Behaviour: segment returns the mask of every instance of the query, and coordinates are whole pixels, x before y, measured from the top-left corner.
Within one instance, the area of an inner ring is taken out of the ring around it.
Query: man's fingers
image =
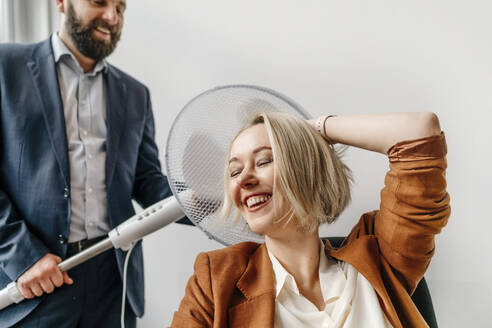
[[[30,288],[26,288],[22,285],[18,283],[17,286],[17,287],[24,298],[29,299],[35,298],[33,297],[35,296],[32,292]]]
[[[63,272],[63,279],[64,283],[69,284],[69,285],[73,284],[73,280],[68,276],[67,272]]]
[[[38,283],[34,283],[30,285],[31,289],[31,290],[34,295],[39,297],[40,296],[43,294],[43,291],[41,287]]]
[[[62,262],[61,258],[53,254],[48,253],[39,260],[18,278],[17,285],[21,294],[26,298],[32,298],[35,296],[40,296],[44,293],[52,293],[56,287],[62,286],[64,282],[71,284],[72,280],[68,276],[64,276],[58,267],[58,263]]]
[[[50,278],[54,286],[59,287],[63,284],[64,280],[62,271],[58,269]]]
[[[54,288],[54,286],[50,279],[44,279],[39,281],[39,285],[40,285],[44,293],[49,293],[53,292]]]

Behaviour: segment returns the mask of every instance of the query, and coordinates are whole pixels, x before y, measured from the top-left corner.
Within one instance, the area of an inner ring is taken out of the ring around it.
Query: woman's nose
[[[247,169],[249,170],[243,170],[237,182],[241,188],[249,188],[258,184],[258,180],[256,176],[252,170]]]

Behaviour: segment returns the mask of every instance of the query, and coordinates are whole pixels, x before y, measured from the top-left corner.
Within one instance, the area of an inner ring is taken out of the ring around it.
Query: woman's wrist
[[[328,136],[326,127],[326,123],[329,118],[335,117],[338,115],[325,115],[318,117],[319,118],[314,121],[314,126],[317,131],[327,140],[331,143],[333,144],[334,143],[332,139]]]

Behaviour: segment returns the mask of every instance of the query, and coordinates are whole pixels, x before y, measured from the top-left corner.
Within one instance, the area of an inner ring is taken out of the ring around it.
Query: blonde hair
[[[321,224],[334,222],[350,201],[350,191],[351,171],[342,161],[332,145],[317,132],[308,122],[293,115],[279,112],[257,114],[250,123],[238,133],[231,143],[231,147],[237,137],[245,130],[258,124],[264,124],[271,142],[275,170],[273,199],[275,203],[278,196],[284,197],[291,206],[291,211],[279,219],[283,220],[287,216],[296,218],[298,228],[304,231],[313,231]],[[226,163],[224,179],[225,194],[222,209],[222,215],[224,219],[228,218],[234,204],[227,191],[229,182],[228,168]],[[234,221],[238,219],[240,212],[236,211]],[[277,193],[276,187],[280,188],[281,193]]]

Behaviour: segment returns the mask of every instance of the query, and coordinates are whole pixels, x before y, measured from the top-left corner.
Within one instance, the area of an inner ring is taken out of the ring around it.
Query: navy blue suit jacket
[[[40,43],[28,45],[10,44],[0,44],[0,289],[16,279],[49,251],[65,259],[70,223],[70,178],[66,131],[64,115],[51,43],[49,39]],[[158,150],[154,141],[154,123],[149,92],[146,86],[109,64],[104,73],[106,83],[107,113],[106,184],[107,190],[107,206],[110,225],[114,227],[133,215],[132,198],[145,207],[171,195],[166,177],[162,174],[158,156]],[[140,243],[133,250],[128,269],[128,299],[136,315],[141,316],[144,310],[144,283],[142,249]],[[0,311],[0,326],[9,326],[23,318],[42,301],[42,297],[24,301]],[[125,253],[116,251],[117,260],[121,274]]]

